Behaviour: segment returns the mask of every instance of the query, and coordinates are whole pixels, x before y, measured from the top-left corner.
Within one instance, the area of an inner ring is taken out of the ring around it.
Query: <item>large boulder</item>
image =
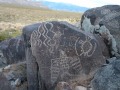
[[[105,65],[98,70],[95,75],[92,81],[92,86],[93,90],[120,90],[120,60],[114,60],[107,65]]]
[[[117,43],[118,54],[119,53],[120,55],[120,34],[119,36],[120,32],[120,6],[118,5],[105,5],[105,6],[94,8],[87,10],[83,15],[81,19],[81,27],[82,29],[84,25],[82,25],[85,18],[86,17],[90,19],[91,24],[95,26],[95,25],[99,25],[101,26],[102,24],[106,26],[105,27],[110,31],[110,33],[115,39]]]
[[[25,59],[25,45],[23,40],[21,36],[17,36],[19,37],[9,39],[1,42],[0,45],[0,50],[2,51],[3,55],[6,60],[6,63],[9,64],[16,63],[20,61],[24,61]]]
[[[67,82],[72,85],[78,85],[76,86],[82,85],[87,87],[90,83],[91,79],[92,79],[95,72],[101,65],[105,63],[105,59],[109,57],[109,53],[107,48],[102,39],[96,35],[95,36],[92,34],[81,31],[79,29],[68,23],[62,22],[52,21],[50,22],[44,22],[31,28],[31,30],[33,29],[34,31],[32,32],[30,40],[30,45],[27,46],[26,55],[27,65],[28,89],[31,90],[54,90],[58,82],[62,81]],[[38,29],[34,30],[34,28]]]

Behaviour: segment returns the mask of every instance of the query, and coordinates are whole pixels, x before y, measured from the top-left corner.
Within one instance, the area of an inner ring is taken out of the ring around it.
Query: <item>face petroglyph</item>
[[[80,38],[77,39],[75,45],[76,54],[79,56],[83,55],[88,57],[92,56],[95,50],[96,50],[97,44],[96,45],[95,41],[93,45],[91,41],[93,40],[89,37],[85,37],[87,38],[85,40],[81,40]],[[80,49],[77,49],[78,48]]]

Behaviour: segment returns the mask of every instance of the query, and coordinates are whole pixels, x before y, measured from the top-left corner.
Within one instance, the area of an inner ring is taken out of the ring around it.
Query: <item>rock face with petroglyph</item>
[[[22,32],[23,30],[22,35],[22,36],[24,40],[25,44],[26,47],[30,47],[31,45],[30,44],[30,40],[31,34],[34,30],[38,30],[38,28],[40,24],[41,23],[36,23],[34,24],[25,26],[25,28],[24,26]]]
[[[88,34],[84,32],[79,30],[79,29],[68,23],[62,22],[53,21],[49,22],[44,22],[40,24],[36,27],[37,29],[32,32],[30,40],[30,46],[32,47],[27,47],[26,54],[27,65],[28,85],[28,89],[31,90],[54,90],[54,89],[56,85],[59,81],[63,81],[68,82],[73,84],[74,83],[77,85],[82,85],[86,86],[89,85],[90,81],[92,78],[95,71],[104,63],[105,63],[106,58],[109,57],[108,51],[106,46],[102,40],[102,39],[97,36],[98,35],[94,36],[92,34]]]
[[[114,60],[107,65],[100,68],[96,73],[92,81],[92,86],[93,90],[120,90],[120,60]]]
[[[118,49],[117,51],[120,55],[120,34],[119,36],[120,32],[120,6],[118,5],[107,5],[105,6],[99,7],[87,10],[83,15],[81,21],[81,25],[82,25],[84,18],[85,17],[90,18],[90,23],[91,21],[92,25],[95,25],[104,24],[106,28],[110,31],[111,34],[115,39],[117,43],[117,49]]]
[[[23,40],[19,35],[18,37],[9,39],[1,42],[0,45],[0,50],[2,51],[3,55],[4,56],[6,60],[6,64],[10,64],[20,62],[18,61],[23,61],[25,57],[25,46]]]

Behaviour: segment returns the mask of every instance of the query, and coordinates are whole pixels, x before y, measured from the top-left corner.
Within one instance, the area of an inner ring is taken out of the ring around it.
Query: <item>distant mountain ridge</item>
[[[63,11],[78,12],[84,12],[89,9],[89,8],[77,6],[75,5],[64,3],[59,3],[55,2],[45,1],[41,0],[43,1],[31,0],[0,0],[0,3],[13,4],[23,6],[30,6],[44,8],[48,8],[46,9],[50,8],[48,9],[59,10]]]
[[[0,0],[0,3],[13,4],[24,6],[28,6],[39,7],[48,8],[45,6],[41,4],[43,3],[39,2],[30,0]]]
[[[47,1],[42,1],[42,4],[46,6],[51,9],[56,10],[61,10],[75,12],[84,12],[89,9],[89,8],[77,6],[75,5],[64,3],[51,2]]]

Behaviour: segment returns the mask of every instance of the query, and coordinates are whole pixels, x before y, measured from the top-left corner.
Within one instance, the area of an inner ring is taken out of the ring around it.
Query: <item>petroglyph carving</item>
[[[59,43],[57,42],[60,42],[55,40],[58,39],[60,36],[61,38],[62,33],[58,30],[59,31],[54,31],[53,26],[53,24],[49,22],[47,22],[43,23],[43,24],[39,26],[38,30],[36,30],[32,33],[31,38],[31,42],[34,42],[32,44],[34,45],[30,45],[34,47],[36,45],[40,47],[42,46],[40,45],[43,45],[47,47],[51,53],[53,52],[54,48],[58,48],[56,46],[58,45],[55,45]]]
[[[49,22],[46,22],[44,25],[44,27],[47,32],[46,34],[47,38],[49,38],[46,43],[48,44],[50,48],[49,51],[52,52],[53,52],[54,48],[56,47],[57,49],[56,45],[57,47],[56,43],[57,45],[59,41],[56,41],[57,38],[58,40],[59,36],[60,38],[62,34],[61,33],[58,29],[58,31],[54,31],[53,26],[53,24]],[[52,36],[52,37],[48,35],[49,32]],[[48,28],[48,26],[49,26],[49,27]]]
[[[41,40],[38,39],[41,37],[41,33],[39,31],[40,26],[41,28],[41,24],[38,28],[38,30],[34,30],[32,34],[31,35],[31,42],[32,42],[31,46],[35,47],[33,46],[38,45],[40,48],[42,43]]]
[[[78,68],[79,70],[81,69],[81,63],[79,58],[76,58],[75,60],[74,58],[70,58],[70,62],[69,63],[70,63],[70,67],[72,67],[74,69],[77,70]],[[73,59],[74,59],[74,60]]]
[[[51,80],[52,84],[57,80],[58,76],[59,75],[65,72],[70,74],[69,71],[70,68],[73,68],[76,72],[80,72],[78,70],[82,69],[81,68],[81,63],[79,58],[77,57],[68,57],[63,53],[61,51],[61,55],[60,58],[56,58],[51,60]],[[72,73],[71,74],[72,76]]]
[[[106,14],[110,13],[111,11],[108,9],[103,9],[102,11],[101,9],[101,14],[105,15]]]
[[[51,80],[52,84],[57,80],[58,76],[61,71],[66,71],[64,72],[68,71],[69,67],[68,62],[68,57],[65,56],[63,51],[61,51],[61,53],[60,58],[56,58],[51,60]]]
[[[109,21],[107,25],[112,26],[114,28],[115,28],[119,29],[120,27],[119,22],[116,20],[112,20],[110,23]]]
[[[72,28],[72,25],[70,25],[70,27],[65,24],[60,22],[53,21],[51,22],[41,23],[41,25],[38,29],[39,24],[36,28],[38,28],[37,32],[35,32],[37,38],[35,38],[34,42],[38,41],[35,39],[41,40],[40,47],[37,46],[40,46],[36,44],[33,48],[32,44],[34,44],[33,40],[31,43],[31,47],[27,48],[27,53],[26,53],[28,64],[27,63],[28,70],[27,70],[29,89],[32,90],[53,90],[58,82],[61,81],[77,81],[79,77],[81,81],[83,77],[80,75],[83,75],[84,76],[86,81],[88,82],[88,80],[87,76],[90,75],[89,79],[90,78],[93,78],[92,77],[91,73],[93,69],[95,71],[101,64],[105,62],[106,58],[104,56],[103,58],[101,47],[99,44],[99,39],[98,39],[91,34],[85,33],[82,31],[75,30],[78,28]],[[52,51],[53,49],[53,53],[49,52],[50,50]],[[30,39],[33,37],[32,35]],[[98,48],[98,49],[95,48],[99,47]],[[81,49],[82,51],[82,52],[80,51]],[[44,38],[46,37],[47,39]],[[80,41],[81,43],[78,42]]]
[[[108,22],[116,17],[120,16],[120,12],[113,11],[111,12],[110,13],[105,15],[101,20],[101,21]]]
[[[84,41],[79,38],[76,40],[75,46],[76,54],[79,56],[83,55],[88,57],[92,56],[95,50],[96,50],[97,44],[96,45],[95,41],[93,45],[91,41],[93,40],[89,37],[86,37],[86,39]],[[77,48],[79,47],[81,51],[80,52]]]

